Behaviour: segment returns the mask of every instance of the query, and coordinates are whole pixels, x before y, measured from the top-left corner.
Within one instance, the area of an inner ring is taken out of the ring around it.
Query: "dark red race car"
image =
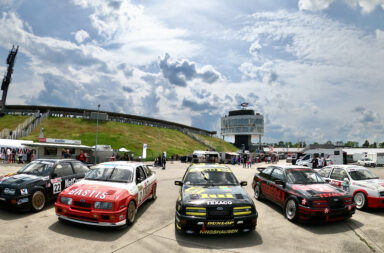
[[[353,200],[352,195],[332,186],[327,184],[319,174],[313,170],[307,167],[295,166],[283,166],[273,165],[264,169],[260,169],[260,173],[256,173],[253,180],[252,186],[254,190],[254,195],[257,200],[264,198],[268,199],[282,207],[286,218],[290,221],[294,222],[299,220],[302,221],[311,220],[334,221],[349,218],[355,213],[356,205]]]

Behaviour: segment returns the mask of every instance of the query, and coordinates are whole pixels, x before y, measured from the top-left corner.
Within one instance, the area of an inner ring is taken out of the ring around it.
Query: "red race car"
[[[109,162],[100,164],[88,173],[85,178],[60,193],[55,204],[55,210],[59,220],[66,220],[79,223],[102,226],[120,226],[134,223],[136,213],[138,208],[148,199],[156,199],[156,193],[157,181],[156,174],[145,164],[141,163],[119,162]]]

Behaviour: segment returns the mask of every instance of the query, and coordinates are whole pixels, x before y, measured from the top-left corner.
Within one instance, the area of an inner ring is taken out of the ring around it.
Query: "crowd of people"
[[[2,147],[0,150],[0,158],[3,164],[4,163],[28,163],[34,160],[34,151],[30,149],[15,148],[7,147]]]

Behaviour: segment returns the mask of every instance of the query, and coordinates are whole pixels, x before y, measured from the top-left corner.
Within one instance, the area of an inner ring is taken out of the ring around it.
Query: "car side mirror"
[[[179,181],[175,181],[174,184],[178,186],[182,186],[183,184],[183,182]]]
[[[285,186],[285,183],[281,180],[275,180],[275,183],[278,185]]]
[[[241,181],[240,184],[242,186],[247,186],[247,181]]]

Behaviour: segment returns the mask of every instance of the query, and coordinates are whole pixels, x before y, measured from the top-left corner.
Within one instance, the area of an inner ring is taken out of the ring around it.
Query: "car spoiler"
[[[260,172],[261,172],[267,168],[265,167],[259,167],[256,169]]]

